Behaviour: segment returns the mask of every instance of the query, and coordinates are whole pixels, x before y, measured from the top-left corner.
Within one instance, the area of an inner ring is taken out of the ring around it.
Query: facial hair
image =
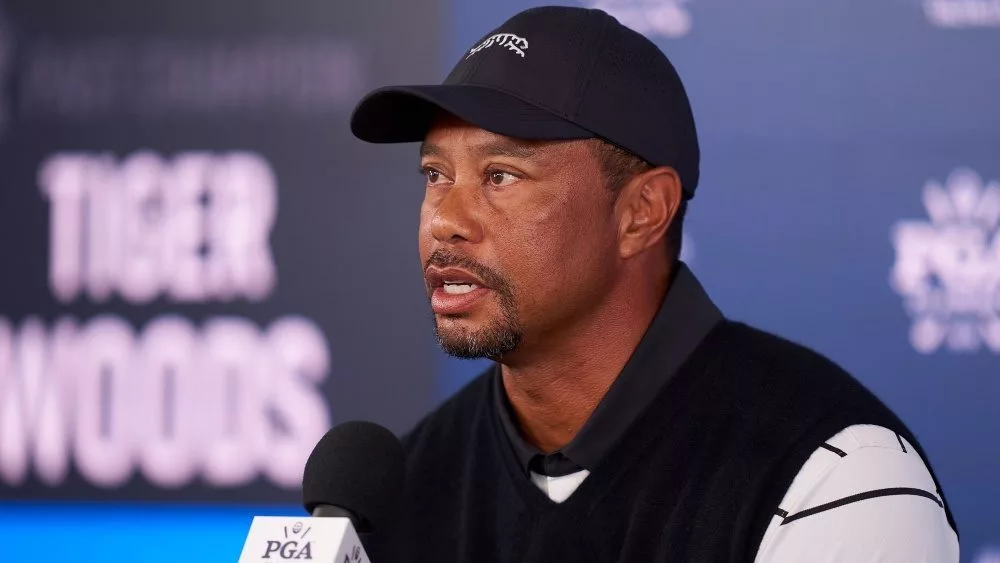
[[[497,359],[515,350],[522,341],[523,332],[517,315],[512,284],[500,274],[469,258],[453,252],[440,249],[433,252],[426,262],[424,268],[435,266],[440,268],[457,267],[470,271],[486,284],[497,298],[500,311],[499,316],[489,321],[485,327],[472,331],[462,329],[443,332],[432,312],[436,337],[444,352],[454,357],[466,359],[484,358]]]

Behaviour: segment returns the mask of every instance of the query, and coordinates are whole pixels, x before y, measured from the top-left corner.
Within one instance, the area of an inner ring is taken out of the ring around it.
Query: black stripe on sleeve
[[[901,446],[903,452],[907,454],[907,450],[899,434],[897,433],[896,432],[896,436],[900,446]]]
[[[775,511],[775,515],[776,515],[784,519],[788,517],[788,512],[784,510],[779,507]]]
[[[888,488],[868,491],[846,497],[808,509],[802,511],[787,517],[783,520],[782,525],[810,516],[864,500],[881,497],[890,496],[917,496],[926,498],[935,502],[938,506],[943,508],[943,504],[934,494],[920,489],[910,488]]]
[[[847,453],[842,450],[826,443],[823,443],[821,447],[838,455],[841,457],[846,457]]]

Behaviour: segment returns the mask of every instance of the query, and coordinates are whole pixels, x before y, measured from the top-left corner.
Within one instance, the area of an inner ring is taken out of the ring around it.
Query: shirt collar
[[[618,377],[574,439],[559,451],[545,455],[523,439],[514,418],[512,409],[503,386],[499,366],[494,371],[495,409],[515,455],[526,472],[531,471],[552,476],[563,475],[584,469],[592,470],[666,385],[684,362],[714,327],[723,320],[723,316],[689,268],[684,263],[680,264],[661,307],[635,350]]]

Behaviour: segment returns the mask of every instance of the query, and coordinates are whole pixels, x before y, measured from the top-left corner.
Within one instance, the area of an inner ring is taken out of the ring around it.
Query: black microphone
[[[401,494],[404,480],[404,456],[401,444],[394,434],[385,428],[371,422],[354,421],[343,423],[328,431],[315,446],[306,463],[303,478],[303,501],[305,509],[314,517],[348,517],[359,532],[369,532],[387,517],[395,506]]]

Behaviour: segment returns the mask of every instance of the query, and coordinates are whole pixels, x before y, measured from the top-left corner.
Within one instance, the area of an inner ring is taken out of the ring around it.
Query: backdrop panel
[[[433,5],[380,1],[360,3],[300,2],[293,7],[260,1],[205,0],[150,4],[111,0],[77,3],[32,0],[4,5],[3,127],[0,153],[0,498],[260,502],[295,501],[305,456],[329,425],[349,419],[373,419],[401,433],[434,403],[433,349],[414,241],[421,190],[413,156],[400,147],[375,147],[355,141],[347,127],[348,114],[362,92],[388,81],[424,79],[438,69],[438,15]]]

